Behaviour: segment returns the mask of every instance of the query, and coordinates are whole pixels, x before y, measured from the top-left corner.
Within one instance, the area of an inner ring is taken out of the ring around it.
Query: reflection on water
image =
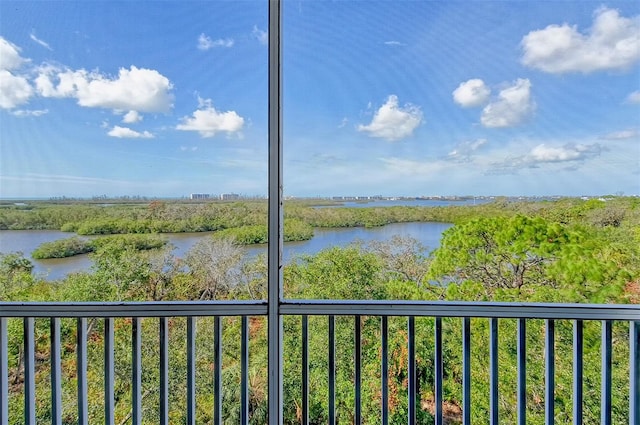
[[[360,241],[365,242],[390,240],[395,236],[412,237],[420,242],[428,251],[436,248],[439,244],[442,232],[452,225],[445,223],[396,223],[381,227],[367,228],[316,229],[312,240],[299,242],[289,242],[284,245],[283,259],[285,263],[291,261],[295,256],[307,254],[312,255],[326,248],[337,246],[345,246],[353,242]],[[42,243],[72,237],[71,233],[45,230],[39,231],[30,230],[26,231],[0,231],[0,252],[21,252],[34,263],[34,273],[44,276],[49,280],[63,279],[67,274],[80,271],[88,271],[92,263],[88,255],[80,255],[68,258],[41,260],[33,260],[29,254]],[[199,241],[210,236],[211,232],[187,233],[165,234],[170,244],[174,246],[173,255],[178,258],[184,257],[189,250]],[[247,255],[254,256],[266,251],[266,245],[247,247]]]

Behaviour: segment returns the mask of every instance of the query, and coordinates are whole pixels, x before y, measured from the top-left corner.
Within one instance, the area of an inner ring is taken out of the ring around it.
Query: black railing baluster
[[[309,352],[308,329],[308,316],[303,314],[302,319],[302,386],[302,425],[307,425],[309,422],[309,361],[308,356]]]
[[[135,316],[132,320],[132,416],[132,425],[140,425],[142,422],[142,368],[141,345],[141,319]]]
[[[517,323],[517,335],[518,339],[517,352],[518,369],[517,370],[517,417],[518,425],[526,425],[526,319],[520,318]]]
[[[553,319],[547,319],[545,322],[545,425],[554,425],[555,417],[555,323]]]
[[[61,371],[61,353],[60,330],[60,319],[55,317],[50,319],[50,357],[51,379],[51,421],[52,425],[62,425],[62,394]]]
[[[248,379],[249,357],[249,343],[248,320],[247,316],[243,315],[241,319],[241,395],[241,410],[240,421],[241,425],[247,425],[249,421],[249,390]]]
[[[601,340],[601,421],[601,425],[611,425],[612,415],[611,416],[612,402],[612,325],[612,321],[608,320],[602,321]]]
[[[640,322],[636,321],[631,321],[630,324],[629,336],[630,352],[630,377],[629,418],[629,425],[637,425],[640,421]]]
[[[160,383],[160,389],[159,393],[160,397],[160,421],[161,425],[169,425],[169,399],[168,388],[169,380],[168,371],[169,361],[168,357],[169,333],[168,321],[167,317],[160,317],[159,322],[159,338],[160,350],[159,361]]]
[[[463,356],[463,394],[462,407],[463,411],[462,413],[463,425],[471,425],[471,354],[471,331],[470,322],[472,320],[468,317],[463,317],[463,324],[462,346]]]
[[[442,330],[442,317],[436,317],[435,319],[434,352],[435,350],[434,359],[435,403],[435,425],[443,425],[443,361]]]
[[[416,390],[417,379],[416,376],[415,347],[415,316],[409,316],[408,319],[408,383],[408,418],[409,424],[416,424],[417,417],[416,410],[417,397]]]
[[[8,396],[9,392],[8,377],[8,320],[4,317],[0,317],[0,394],[5,395],[0,397],[0,425],[8,425],[8,414],[9,410],[8,405]]]
[[[388,316],[382,316],[381,319],[381,405],[382,425],[388,425],[388,348]]]
[[[336,365],[335,358],[335,317],[331,315],[328,318],[328,368],[329,404],[329,425],[336,425],[335,393]]]
[[[76,363],[77,373],[78,421],[79,424],[83,425],[88,423],[88,403],[87,394],[88,390],[87,379],[87,318],[83,317],[77,319],[76,336],[77,347],[76,352],[77,358]]]
[[[24,400],[25,424],[32,425],[36,425],[35,391],[35,349],[34,326],[34,318],[28,317],[23,320],[24,336]]]
[[[355,425],[360,425],[362,420],[361,417],[361,316],[355,314],[354,319],[354,341],[355,345],[354,350],[354,367],[355,395]]]
[[[490,321],[490,421],[491,425],[498,425],[499,421],[498,396],[499,396],[498,387],[498,318],[491,318]]]
[[[104,321],[104,412],[105,424],[112,425],[115,423],[114,412],[115,408],[114,393],[114,318],[105,318]]]
[[[582,320],[575,320],[573,327],[573,425],[582,425],[583,419],[583,413],[582,409],[583,399],[583,324]]]
[[[187,355],[187,425],[195,425],[196,421],[196,405],[195,382],[195,368],[196,370],[195,354],[196,350],[195,345],[196,323],[196,317],[187,317],[187,339],[186,343]]]
[[[222,322],[221,317],[215,315],[214,322],[214,396],[215,402],[213,416],[214,414],[214,425],[222,425],[222,403],[223,399],[222,380]]]

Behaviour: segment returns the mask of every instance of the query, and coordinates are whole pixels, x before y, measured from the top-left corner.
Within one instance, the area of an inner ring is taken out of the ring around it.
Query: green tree
[[[357,246],[351,246],[344,248],[333,248],[324,250],[313,256],[301,256],[298,261],[293,262],[285,269],[284,280],[284,289],[288,297],[295,298],[324,299],[385,299],[384,284],[380,278],[383,264],[375,254],[363,250]]]
[[[35,259],[64,258],[87,253],[93,251],[93,247],[90,241],[76,237],[64,239],[50,242],[46,242],[37,247],[32,253],[32,257]]]
[[[561,224],[547,222],[541,218],[532,218],[519,215],[509,218],[483,218],[472,220],[462,225],[455,226],[444,232],[441,245],[434,253],[430,273],[431,278],[451,282],[461,282],[467,280],[479,282],[489,288],[520,289],[526,284],[542,284],[551,283],[546,271],[546,266],[557,259],[568,243],[577,248],[579,240]]]
[[[94,242],[95,252],[90,254],[93,261],[92,269],[97,283],[106,286],[111,289],[113,300],[158,300],[164,297],[150,295],[150,293],[157,294],[157,290],[148,288],[155,286],[149,283],[160,273],[165,273],[165,262],[156,260],[156,257],[165,255],[165,251],[158,249],[167,243],[164,239],[148,235],[123,235],[99,239]]]

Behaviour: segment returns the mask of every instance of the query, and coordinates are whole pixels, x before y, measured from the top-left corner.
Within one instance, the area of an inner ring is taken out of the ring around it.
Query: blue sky
[[[367,195],[563,195],[640,194],[640,3],[633,1],[609,3],[558,1],[438,2],[284,1],[284,194],[296,196]],[[267,195],[267,2],[175,2],[9,2],[0,0],[0,194],[1,198],[120,196],[182,197],[191,193]]]

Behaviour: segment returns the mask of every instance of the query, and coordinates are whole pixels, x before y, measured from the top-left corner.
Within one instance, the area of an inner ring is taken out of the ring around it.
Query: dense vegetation
[[[144,250],[160,248],[168,242],[158,235],[147,235],[129,234],[123,235],[109,236],[98,239],[83,239],[75,237],[43,243],[35,250],[31,254],[32,258],[37,259],[62,258],[93,252],[100,247],[112,244],[116,241],[129,245],[137,250]]]
[[[440,247],[427,257],[417,241],[405,239],[332,248],[290,263],[284,269],[285,295],[289,298],[524,301],[533,302],[640,303],[640,200],[636,198],[613,198],[605,201],[569,199],[552,202],[498,202],[480,206],[436,208],[313,208],[297,204],[285,206],[286,223],[302,234],[317,226],[373,226],[391,222],[437,220],[457,224],[445,232]],[[265,204],[239,203],[235,204],[187,206],[201,212],[202,222],[220,224],[213,237],[198,243],[183,259],[172,258],[170,246],[143,250],[119,235],[93,246],[91,272],[73,274],[57,282],[47,282],[31,274],[32,264],[17,253],[0,254],[0,300],[115,301],[264,299],[267,271],[265,257],[246,259],[239,243],[265,242]],[[380,394],[380,318],[367,316],[362,321],[363,409],[366,424],[379,422]],[[327,423],[327,317],[310,318],[310,374],[312,423]],[[391,423],[406,423],[406,320],[389,319],[389,384]],[[527,321],[528,423],[544,424],[544,322]],[[488,320],[472,320],[472,422],[488,423]],[[352,423],[353,401],[353,318],[337,318],[337,407],[340,422]],[[250,404],[252,423],[266,423],[266,321],[251,317]],[[444,391],[447,410],[453,423],[460,417],[461,383],[461,321],[444,319]],[[285,423],[297,423],[300,412],[300,318],[285,319]],[[515,423],[516,322],[500,320],[500,404],[504,423]],[[227,318],[224,323],[224,418],[236,424],[239,412],[239,319]],[[556,321],[556,423],[571,423],[571,322]],[[600,351],[600,323],[586,322],[584,334],[585,423],[599,423]],[[433,405],[433,319],[416,320],[420,417],[429,424]],[[184,351],[185,320],[171,318],[171,423],[184,423],[186,361]],[[198,423],[212,422],[213,398],[211,391],[212,339],[211,322],[204,318],[198,320]],[[130,408],[130,319],[116,320],[116,422],[125,424]],[[628,423],[628,325],[614,323],[614,423]],[[143,365],[145,422],[157,423],[157,320],[145,318]],[[89,332],[90,412],[93,422],[102,420],[102,320],[92,320]],[[71,205],[64,219],[54,219],[58,206],[32,210],[52,223],[71,226],[92,221],[131,220],[143,210],[139,206],[97,207],[110,211],[101,216],[79,213],[96,207]],[[21,391],[22,323],[9,320],[10,423],[21,423]],[[65,415],[74,416],[74,322],[63,320],[63,354]],[[38,363],[39,423],[48,419],[47,388],[48,364]],[[37,320],[37,355],[43,358],[48,354],[48,321]],[[172,221],[159,216],[183,205],[159,205],[149,223]],[[16,227],[21,213],[2,209],[4,225]],[[177,221],[195,222],[199,219],[186,213]],[[106,217],[119,211],[123,217]]]

